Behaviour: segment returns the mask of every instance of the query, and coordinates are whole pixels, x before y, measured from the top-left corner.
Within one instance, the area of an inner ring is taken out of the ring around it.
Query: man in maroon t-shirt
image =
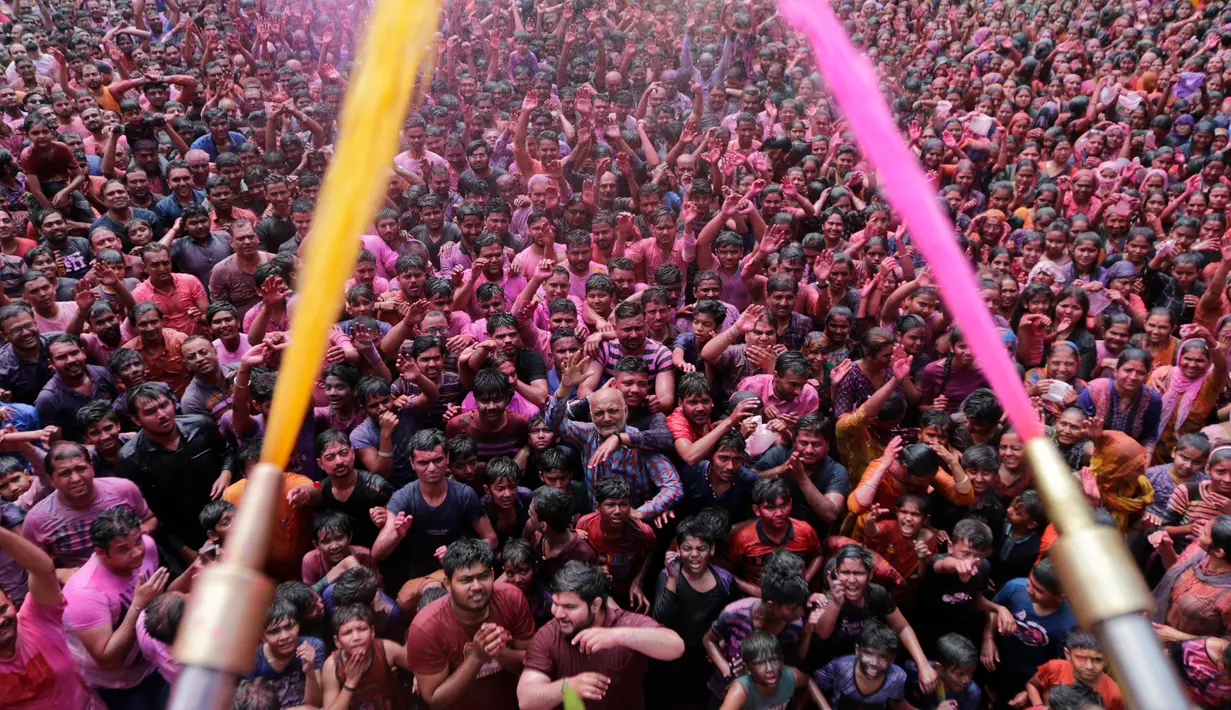
[[[524,654],[534,632],[534,621],[523,593],[511,584],[494,584],[493,553],[484,541],[463,537],[447,546],[442,562],[448,594],[425,607],[415,617],[407,636],[407,664],[417,679],[420,694],[431,707],[483,708],[516,710],[516,685]]]
[[[552,620],[535,633],[524,659],[524,669],[517,688],[517,697],[521,710],[551,710],[562,703],[564,685],[575,691],[586,703],[587,710],[642,710],[645,706],[643,683],[648,658],[663,661],[676,660],[684,654],[684,643],[680,636],[646,616],[607,606],[608,578],[598,567],[571,560],[555,576],[552,586]]]

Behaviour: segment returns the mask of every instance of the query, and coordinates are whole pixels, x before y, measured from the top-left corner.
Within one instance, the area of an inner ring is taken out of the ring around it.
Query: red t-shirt
[[[21,163],[25,172],[34,175],[42,182],[57,180],[67,180],[71,166],[75,166],[75,160],[71,149],[64,143],[57,141],[52,141],[49,148],[42,151],[36,152],[33,146],[27,146],[21,153]],[[54,195],[47,195],[49,200]]]
[[[623,646],[618,646],[592,654],[584,654],[561,633],[558,621],[553,619],[535,634],[524,659],[524,668],[540,672],[553,679],[568,678],[588,671],[605,675],[612,680],[602,700],[586,700],[586,710],[643,710],[645,706],[643,682],[648,660],[645,656]],[[602,627],[656,628],[661,625],[649,617],[617,609],[606,608]]]
[[[1045,694],[1056,685],[1073,683],[1075,680],[1072,663],[1065,659],[1056,659],[1047,662],[1038,668],[1037,675]],[[1094,689],[1101,696],[1105,710],[1126,710],[1122,694],[1116,682],[1105,673],[1103,673]]]
[[[596,554],[598,564],[606,567],[612,578],[612,595],[619,597],[626,597],[631,587],[632,579],[644,561],[645,557],[654,547],[655,537],[651,527],[638,520],[629,517],[620,537],[613,539],[606,536],[601,529],[600,514],[596,512],[582,516],[577,522],[576,530],[585,533],[587,541]]]
[[[445,669],[454,670],[465,661],[465,653],[481,624],[465,625],[455,616],[450,599],[447,595],[431,603],[416,615],[407,635],[407,665],[415,674],[432,675]],[[495,661],[482,668],[455,704],[460,708],[483,708],[517,710],[516,691],[519,674],[507,672]],[[493,590],[488,616],[484,623],[494,623],[507,629],[516,641],[528,641],[534,636],[534,623],[529,606],[522,592],[511,584],[496,583]]]
[[[742,578],[753,584],[759,584],[761,573],[765,562],[773,551],[780,548],[789,550],[798,554],[807,562],[813,559],[820,552],[820,540],[815,531],[808,523],[797,519],[789,519],[787,528],[787,532],[781,543],[776,543],[765,534],[760,521],[746,526],[733,535],[728,544],[728,557],[736,566],[736,572]]]

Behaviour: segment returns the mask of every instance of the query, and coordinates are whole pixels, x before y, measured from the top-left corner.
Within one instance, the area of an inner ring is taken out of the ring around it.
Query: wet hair
[[[208,531],[214,530],[222,520],[225,515],[232,512],[236,509],[236,505],[224,500],[219,500],[215,501],[211,501],[202,508],[198,515],[198,521],[202,529]]]
[[[961,405],[961,410],[968,421],[974,421],[984,423],[998,423],[1003,416],[1004,411],[994,391],[985,387],[976,389],[968,395]]]
[[[1070,684],[1062,684],[1054,686],[1048,691],[1047,704],[1048,710],[1087,710],[1104,707],[1103,700],[1096,690],[1077,680]]]
[[[767,565],[763,570],[760,582],[762,600],[767,603],[802,605],[806,603],[810,593],[808,587],[801,574],[785,570],[778,566],[771,567]]]
[[[626,499],[631,497],[631,489],[627,480],[619,476],[603,476],[594,484],[593,495],[597,503],[601,504],[606,500]]]
[[[318,513],[313,522],[313,540],[319,540],[322,533],[339,533],[348,538],[353,535],[353,527],[350,516],[337,510],[328,510]]]
[[[510,538],[501,549],[501,559],[506,571],[510,566],[526,565],[533,569],[537,562],[537,554],[530,542],[522,538]]]
[[[999,471],[1000,463],[998,452],[994,447],[984,444],[977,444],[968,448],[963,452],[960,462],[962,467],[967,470],[974,469],[989,471]]]
[[[842,547],[831,557],[826,566],[827,568],[831,566],[835,571],[845,560],[855,560],[863,566],[866,572],[871,573],[875,565],[875,559],[873,553],[867,548],[859,544],[847,544]]]
[[[1210,441],[1205,435],[1198,432],[1183,435],[1178,440],[1174,450],[1185,449],[1191,449],[1196,451],[1203,456],[1208,456],[1211,449]]]
[[[332,599],[335,606],[342,606],[356,603],[370,605],[376,597],[379,587],[379,578],[374,570],[363,566],[357,566],[346,570],[333,585]]]
[[[461,434],[448,439],[444,444],[444,450],[450,462],[457,460],[466,459],[477,457],[478,453],[477,445],[473,438],[466,434]]]
[[[910,476],[917,478],[930,479],[936,474],[940,467],[941,459],[930,446],[920,443],[908,444],[898,455],[898,461]]]
[[[299,610],[295,604],[286,599],[275,598],[267,610],[266,623],[266,628],[272,625],[289,619],[299,623],[300,619]]]
[[[920,428],[929,428],[938,429],[942,431],[947,439],[953,435],[955,427],[951,416],[945,411],[932,409],[923,411],[920,417]]]
[[[572,497],[564,490],[548,486],[542,486],[533,492],[532,506],[538,519],[554,532],[562,533],[568,530],[571,522],[574,504]],[[553,450],[548,448],[544,455]]]
[[[274,682],[267,678],[242,679],[237,685],[231,706],[231,710],[279,710],[281,703]]]
[[[338,605],[332,615],[331,620],[335,631],[340,630],[344,624],[354,621],[364,621],[369,627],[373,625],[375,616],[370,604],[352,603]],[[348,573],[357,569],[366,569],[361,567],[353,568]],[[334,601],[337,602],[336,587]]]
[[[442,558],[442,565],[446,578],[450,579],[457,570],[467,568],[477,564],[482,564],[490,570],[494,563],[494,555],[490,547],[486,542],[472,538],[459,538],[448,545]]]
[[[429,452],[433,451],[437,448],[444,448],[446,442],[446,438],[443,432],[438,429],[423,429],[412,435],[409,441],[409,446],[412,452]]]
[[[1101,653],[1102,649],[1097,637],[1091,632],[1083,630],[1075,629],[1070,631],[1064,642],[1064,646],[1068,651],[1079,650],[1087,650]]]
[[[682,544],[686,538],[690,537],[705,543],[713,548],[718,541],[714,538],[713,531],[710,526],[706,524],[698,515],[684,519],[677,527],[675,537],[677,543]]]
[[[870,621],[864,625],[859,637],[857,644],[860,650],[871,651],[883,653],[891,657],[895,656],[900,647],[900,643],[897,633],[886,625],[876,621]]]
[[[142,623],[150,637],[169,646],[174,644],[184,612],[186,599],[185,594],[174,592],[167,592],[158,596],[146,607]]]
[[[1021,503],[1023,509],[1029,520],[1041,528],[1046,526],[1048,522],[1048,517],[1047,510],[1038,492],[1034,490],[1026,490],[1017,496],[1017,502]]]
[[[287,599],[296,605],[302,618],[318,597],[317,593],[308,585],[298,580],[293,580],[280,583],[275,590],[275,599]]]
[[[141,520],[131,508],[122,504],[105,509],[97,514],[89,528],[90,538],[95,548],[108,551],[112,540],[125,537],[140,528]]]
[[[935,643],[935,658],[944,668],[968,668],[976,665],[979,660],[979,651],[969,639],[957,633],[951,633],[941,636]],[[1070,638],[1077,632],[1070,632]]]
[[[704,395],[712,396],[712,389],[706,376],[700,372],[690,372],[680,376],[677,386],[677,399],[681,401],[687,397]]]
[[[606,599],[610,583],[605,573],[599,567],[576,560],[570,560],[556,573],[551,582],[551,589],[554,594],[575,593],[586,605],[590,604],[596,599]]]
[[[751,502],[755,505],[764,505],[768,503],[779,501],[790,501],[792,497],[790,488],[782,478],[761,478],[754,486],[751,495]]]
[[[568,471],[569,469],[568,453],[562,448],[557,446],[551,446],[539,454],[539,464],[541,470],[562,469]]]
[[[515,486],[519,481],[521,473],[520,469],[515,461],[511,458],[507,456],[502,456],[491,459],[488,463],[485,470],[485,478],[487,485],[493,485],[498,481],[507,481],[512,482]]]
[[[1058,595],[1062,593],[1059,577],[1055,569],[1054,564],[1050,558],[1044,558],[1035,565],[1031,571],[1031,575],[1038,584],[1047,591],[1053,594]]]
[[[951,535],[953,542],[963,542],[978,551],[985,552],[992,550],[994,538],[991,529],[984,521],[974,518],[965,518],[956,524]]]
[[[1211,541],[1210,550],[1220,550],[1226,553],[1231,553],[1231,515],[1224,514],[1216,517],[1211,525],[1210,530]]]
[[[740,651],[740,656],[746,668],[750,668],[754,664],[775,660],[782,661],[784,656],[781,644],[777,637],[762,630],[755,630],[742,640]]]

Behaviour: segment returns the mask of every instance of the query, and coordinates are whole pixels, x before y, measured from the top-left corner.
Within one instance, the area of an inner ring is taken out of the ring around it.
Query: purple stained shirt
[[[150,513],[147,504],[136,484],[126,479],[105,477],[94,479],[95,499],[85,508],[74,508],[65,504],[58,493],[49,496],[38,503],[28,513],[22,529],[23,536],[51,554],[59,568],[73,568],[82,566],[92,556],[94,547],[90,537],[90,526],[100,511],[118,505],[127,505],[142,519]]]

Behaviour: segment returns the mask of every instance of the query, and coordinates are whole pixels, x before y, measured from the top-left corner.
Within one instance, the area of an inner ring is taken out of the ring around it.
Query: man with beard
[[[170,248],[171,259],[176,271],[196,277],[200,284],[207,284],[214,266],[232,254],[233,250],[229,242],[229,233],[211,231],[211,215],[201,205],[189,205],[184,208],[180,222],[183,232],[188,238],[174,239],[164,238],[163,243]],[[223,186],[229,191],[229,186]]]
[[[53,445],[47,457],[47,477],[55,493],[36,503],[27,515],[22,528],[22,535],[46,551],[56,563],[58,577],[66,582],[78,568],[88,560],[93,551],[89,533],[91,524],[101,511],[122,504],[133,510],[141,520],[144,532],[149,535],[157,526],[157,520],[152,514],[139,490],[132,482],[117,478],[96,477],[88,452],[82,445],[62,440]]]
[[[201,204],[205,199],[205,191],[196,189],[192,172],[188,164],[183,161],[177,160],[168,164],[166,172],[166,180],[170,190],[170,194],[158,202],[155,207],[155,211],[161,221],[162,229],[170,229],[177,219],[181,217],[184,207],[193,204]]]
[[[460,414],[450,419],[446,427],[446,435],[450,438],[463,434],[469,435],[476,443],[480,457],[486,460],[501,456],[516,456],[527,441],[530,426],[527,417],[509,409],[513,393],[506,374],[495,367],[485,367],[474,375],[472,386],[476,410]]]
[[[83,146],[87,153],[98,156],[99,158],[103,157],[111,132],[107,127],[102,117],[101,109],[91,104],[81,111],[80,115],[81,121],[89,134],[83,136]],[[119,139],[119,145],[126,153],[129,148],[126,137],[121,135]]]
[[[829,455],[829,444],[825,436],[828,422],[819,414],[811,413],[800,417],[793,447],[775,446],[764,453],[756,465],[756,469],[766,475],[782,476],[791,488],[793,505],[792,516],[806,521],[816,529],[824,530],[845,512],[846,500],[851,491],[848,471]]]
[[[514,585],[494,582],[493,553],[487,543],[469,538],[463,538],[449,544],[442,558],[447,595],[431,603],[416,615],[407,636],[407,664],[415,675],[421,697],[433,708],[461,707],[516,710],[517,703],[515,691],[525,652],[534,633],[534,623],[525,595]]]
[[[552,583],[552,620],[535,634],[527,651],[517,693],[521,710],[550,710],[561,705],[564,685],[580,695],[589,710],[640,710],[646,706],[643,682],[649,659],[671,661],[683,656],[684,641],[672,630],[662,627],[651,618],[607,606],[608,579],[599,568],[577,561],[569,561],[556,575]]]
[[[155,231],[156,237],[162,234],[161,224],[156,213],[149,210],[133,206],[128,188],[118,180],[108,180],[101,189],[102,199],[107,208],[106,212],[93,221],[90,227],[90,232],[100,229],[106,229],[115,233],[122,240],[125,253],[132,248],[126,225],[133,219],[140,219],[148,222]],[[148,179],[145,183],[148,193]]]
[[[157,203],[164,198],[164,195],[154,192],[151,188],[151,178],[145,170],[140,168],[129,169],[124,175],[123,182],[129,192],[130,200],[133,206],[152,212]],[[157,222],[157,227],[161,230],[161,224]]]
[[[463,172],[459,177],[459,184],[471,179],[480,179],[486,181],[493,195],[498,193],[497,180],[508,173],[504,170],[490,166],[490,149],[486,142],[480,139],[471,141],[466,148],[466,153],[469,169]]]
[[[192,377],[183,361],[182,347],[186,334],[163,325],[163,315],[161,310],[153,301],[141,301],[129,312],[129,322],[139,335],[124,343],[123,347],[138,351],[144,360],[149,379],[166,383],[177,397],[182,397]]]
[[[80,280],[88,271],[92,257],[89,241],[83,237],[70,236],[69,231],[70,225],[63,214],[57,210],[48,210],[35,215],[32,219],[41,237],[40,244],[48,247],[51,251],[56,264],[57,276]]]
[[[717,506],[726,510],[732,525],[752,518],[752,491],[758,480],[757,474],[743,465],[746,442],[737,431],[726,431],[717,442],[709,458],[681,471],[681,479],[684,486],[684,496],[677,514],[680,518],[692,515],[709,506]]]
[[[282,244],[294,238],[297,232],[292,216],[292,195],[289,183],[283,175],[275,173],[268,176],[264,182],[265,192],[268,203],[262,214],[262,218],[255,226],[261,249],[275,254]]]
[[[0,331],[6,342],[0,348],[0,387],[11,392],[11,401],[32,405],[44,385],[53,375],[45,339],[41,336],[30,305],[22,303],[14,303],[0,309]]]
[[[872,710],[909,707],[904,700],[907,673],[893,662],[900,645],[897,634],[886,625],[870,621],[862,630],[854,654],[835,659],[814,673],[814,678],[834,710]]]
[[[250,210],[234,205],[236,191],[232,183],[226,175],[214,175],[206,182],[206,192],[211,208],[209,214],[210,220],[210,229],[217,233],[226,233],[236,219],[247,219],[255,224],[258,220],[256,214]],[[228,154],[235,161],[234,168],[238,168],[238,158],[232,154]]]
[[[111,399],[118,395],[118,390],[111,376],[104,367],[87,364],[85,351],[79,338],[74,335],[65,333],[52,337],[47,344],[50,365],[55,374],[44,386],[36,399],[35,404],[42,426],[61,426],[63,438],[72,441],[83,441],[84,429],[77,422],[76,411],[95,399]]]
[[[587,463],[585,467],[585,481],[593,506],[596,480],[607,475],[616,475],[628,481],[631,488],[630,502],[636,507],[635,515],[643,520],[664,514],[683,495],[677,470],[664,455],[630,447],[625,441],[636,431],[627,427],[627,412],[622,393],[612,388],[605,388],[593,394],[590,400],[591,423],[580,423],[566,419],[568,397],[584,380],[591,361],[578,353],[570,357],[560,372],[560,384],[548,401],[545,417],[547,427],[558,432],[564,442],[577,449]],[[651,495],[652,488],[658,488],[657,494]]]
[[[627,424],[637,430],[627,434],[628,446],[649,451],[670,452],[674,450],[674,438],[667,426],[666,418],[663,414],[650,409],[647,402],[650,389],[649,369],[641,358],[630,355],[622,358],[616,363],[614,376],[610,381],[610,387],[622,393],[627,411]],[[571,420],[582,422],[591,421],[589,396],[569,402],[568,415]]]
[[[353,544],[369,548],[375,543],[381,529],[372,521],[371,510],[385,507],[394,493],[394,487],[383,478],[367,471],[355,469],[355,456],[347,435],[338,430],[327,430],[316,438],[317,464],[325,477],[321,483],[321,501],[319,507],[321,511],[334,510],[345,514],[352,520]]]
[[[498,538],[473,489],[460,482],[447,478],[448,469],[444,434],[438,430],[424,430],[415,433],[408,443],[412,468],[419,479],[401,488],[390,500],[382,529],[372,548],[372,559],[382,560],[396,552],[404,555],[410,581],[400,588],[397,598],[398,606],[406,613],[415,610],[421,588],[426,580],[443,581],[444,575],[440,571],[441,564],[436,555],[440,548],[467,533],[475,533],[494,549]],[[407,536],[413,525],[415,534]]]
[[[614,332],[596,333],[587,338],[586,351],[598,353],[588,367],[585,380],[579,391],[584,395],[596,391],[602,382],[615,376],[615,365],[627,356],[636,356],[644,361],[654,384],[653,393],[647,396],[648,407],[654,412],[669,413],[674,408],[675,378],[671,351],[661,344],[648,338],[644,306],[639,301],[626,301],[617,306],[613,313]]]
[[[193,377],[185,392],[181,402],[181,410],[186,414],[208,415],[217,423],[225,413],[231,409],[232,403],[231,389],[236,366],[220,366],[217,351],[212,342],[204,336],[194,335],[185,339],[181,347],[181,352],[185,365]]]

